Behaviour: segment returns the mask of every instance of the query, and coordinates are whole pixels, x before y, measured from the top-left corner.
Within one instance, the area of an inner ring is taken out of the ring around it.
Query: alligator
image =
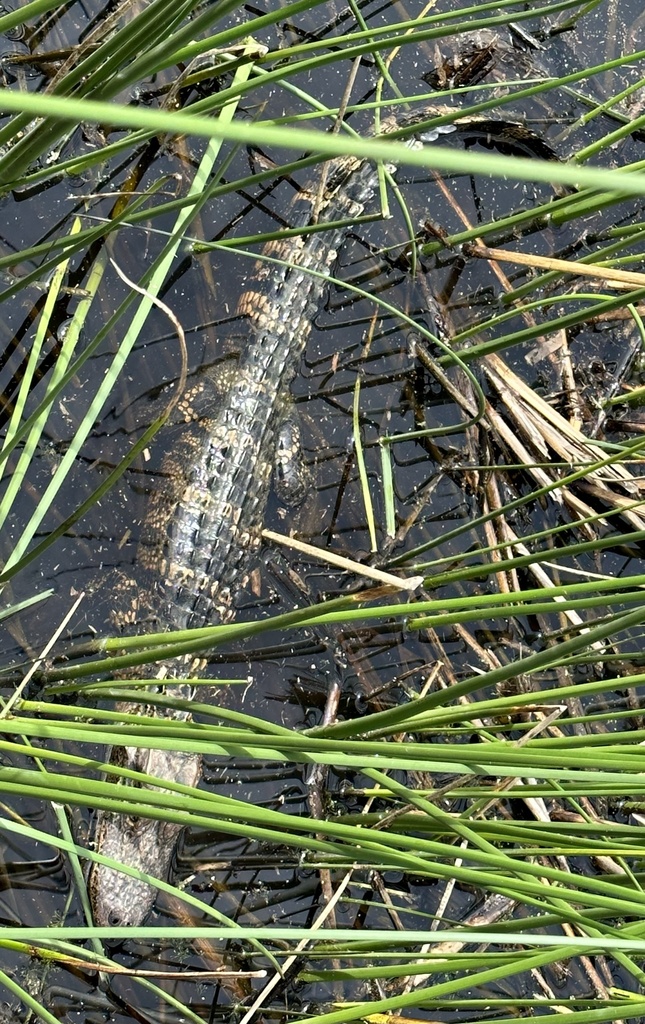
[[[238,300],[237,317],[245,324],[246,338],[234,381],[223,401],[219,399],[214,382],[206,374],[182,405],[187,424],[162,475],[166,484],[151,499],[137,554],[138,570],[153,580],[155,630],[182,630],[230,620],[234,614],[233,598],[247,580],[250,553],[257,546],[271,477],[276,440],[287,413],[289,387],[299,365],[325,285],[348,227],[364,210],[379,191],[379,171],[367,160],[348,157],[329,161],[322,196],[319,179],[295,195],[289,218],[295,229],[328,223],[327,230],[305,232],[265,246],[251,276],[251,285]],[[167,874],[180,826],[159,821],[98,811],[94,844],[99,852],[162,879]],[[141,924],[154,904],[155,890],[140,880],[95,863],[90,870],[89,889],[96,924]],[[110,762],[165,779],[196,785],[202,768],[197,755],[128,748],[113,748]],[[546,144],[520,123],[472,117],[438,129],[442,132],[459,131],[512,141],[539,156],[554,158]],[[381,122],[382,135],[408,128],[407,144],[417,146],[436,139],[439,132],[426,122],[450,110],[433,105]],[[172,692],[187,695],[190,664],[163,667],[175,679]]]

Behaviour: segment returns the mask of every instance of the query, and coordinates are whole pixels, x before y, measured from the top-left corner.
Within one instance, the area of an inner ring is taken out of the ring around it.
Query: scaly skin
[[[151,500],[138,551],[138,564],[147,581],[153,580],[152,616],[155,630],[178,630],[226,621],[233,616],[232,597],[245,584],[249,552],[257,545],[269,489],[277,435],[285,416],[285,398],[302,356],[326,281],[308,272],[329,274],[348,228],[331,227],[327,230],[268,244],[262,254],[285,262],[281,265],[258,260],[252,275],[252,287],[238,300],[237,315],[245,323],[247,339],[236,378],[226,398],[219,402],[207,377],[202,380],[198,418],[175,440],[164,473],[166,484]],[[366,161],[346,157],[330,162],[322,197],[315,180],[292,203],[290,220],[294,227],[357,218],[374,197],[378,187],[378,171]],[[148,818],[136,818],[100,811],[97,816],[96,850],[126,864],[161,878],[167,875],[179,827]],[[94,863],[88,883],[96,924],[141,924],[154,903],[155,890],[143,882]],[[196,784],[202,765],[197,755],[119,748],[112,752],[112,762],[162,778]],[[470,118],[454,128],[504,138],[548,157],[548,147],[521,124]],[[418,124],[447,111],[433,105],[381,124],[383,134]],[[189,665],[169,668],[174,679],[189,678]]]

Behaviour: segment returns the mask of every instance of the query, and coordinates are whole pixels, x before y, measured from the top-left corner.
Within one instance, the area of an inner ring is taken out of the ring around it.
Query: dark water
[[[315,483],[303,507],[294,512],[270,498],[266,525],[285,534],[294,525],[306,539],[360,559],[369,555],[370,542],[352,445],[352,411],[357,373],[361,380],[361,430],[380,539],[384,515],[377,440],[386,433],[412,430],[424,409],[428,425],[452,424],[460,418],[450,397],[420,369],[396,318],[340,288],[330,287],[321,306],[293,391],[303,428],[305,458]],[[474,643],[504,660],[557,624],[556,619],[495,626],[476,622],[467,637],[448,627],[436,635],[407,635],[397,623],[337,634],[306,632],[233,648],[215,658],[211,673],[242,680],[229,701],[244,710],[299,729],[319,723],[330,680],[342,688],[342,714],[355,715],[386,702],[418,694],[436,660],[444,660],[457,678],[472,671]],[[161,437],[108,496],[12,582],[14,600],[51,587],[54,595],[8,625],[4,659],[10,667],[39,652],[78,594],[111,568],[131,566],[147,496],[156,484],[164,444]],[[289,852],[197,830],[182,837],[174,868],[191,892],[239,922],[309,924],[320,899],[319,875]],[[163,180],[162,199],[184,192],[200,146],[154,143],[93,173],[4,199],[1,255],[62,235],[78,214],[84,226],[108,215],[127,177],[137,166],[139,190]],[[154,309],[140,342],[77,459],[69,481],[35,536],[39,540],[96,488],[168,398],[164,388],[180,374],[176,337],[165,315]],[[397,445],[393,461],[399,520],[415,511],[419,489],[433,485],[405,539],[408,549],[444,534],[482,511],[462,469],[470,456],[460,434]],[[190,372],[221,359],[232,327],[225,325],[250,272],[251,260],[221,252],[205,256],[180,255],[163,296],[186,330]],[[112,978],[97,985],[94,974],[26,961],[24,955],[6,953],[2,965],[60,1021],[180,1020],[180,1014],[130,978]],[[52,849],[0,833],[4,866],[0,908],[2,925],[83,922],[68,863]],[[121,327],[108,337],[52,410],[48,428],[1,538],[5,558],[73,438],[120,339]],[[396,260],[406,242],[406,228],[393,200],[393,219],[354,231],[340,255],[337,274],[419,318],[424,316],[424,290]],[[325,567],[283,551],[263,550],[252,589],[239,597],[239,618],[275,613],[334,592],[345,584]],[[538,56],[539,65],[559,74],[642,46],[641,11],[609,3],[591,13],[580,32],[554,38]],[[296,812],[306,806],[307,769],[210,759],[202,782],[225,794]],[[272,181],[249,193],[228,195],[205,208],[194,233],[211,240],[270,230],[285,221],[295,182]],[[432,295],[442,296],[455,329],[468,324],[498,300],[500,285],[483,263],[446,251],[423,266]],[[38,264],[26,261],[6,276],[0,340],[0,383],[10,412],[29,353],[44,292],[37,284],[11,293],[16,279]],[[560,93],[513,108],[564,157],[609,129],[606,123],[577,124],[586,108],[576,95]],[[548,186],[463,179],[446,182],[472,224],[550,199]],[[625,335],[585,327],[570,338],[572,357],[591,403],[620,358]],[[81,40],[105,14],[101,7],[73,4],[23,37],[5,41],[3,54],[52,49]],[[544,226],[516,243],[533,252],[565,254],[591,242],[581,232],[601,232],[643,216],[636,202],[611,207],[589,224]],[[415,226],[427,220],[449,233],[462,227],[454,208],[430,174],[402,172],[398,177]],[[173,216],[112,235],[108,252],[135,280],[157,254]],[[126,966],[151,969],[211,966],[218,950],[133,941],[114,956]],[[355,27],[352,14],[327,4],[267,31],[268,44],[287,46],[303,37],[324,38]],[[186,980],[158,982],[202,1019],[229,1017],[245,989]],[[388,920],[368,876],[357,872],[338,920],[339,926],[388,927]],[[558,369],[529,342],[508,356],[512,369],[547,396],[559,391]],[[85,598],[62,637],[68,645],[107,632],[108,602],[99,590]],[[405,911],[435,912],[442,893],[435,883],[402,875],[385,880]],[[331,986],[301,984],[275,996],[274,1016],[313,1012],[339,996]],[[81,344],[89,344],[129,291],[108,265]],[[433,44],[421,44],[393,65],[398,86],[407,95],[426,89],[419,77],[437,61]],[[263,118],[301,109],[298,100],[274,85],[255,94],[243,111],[251,119],[261,99]],[[70,293],[59,299],[40,363],[43,381],[78,296]],[[49,834],[59,832],[55,813],[40,802],[14,799],[6,812]],[[340,102],[349,68],[339,61],[315,80],[297,83],[332,104]],[[361,780],[332,770],[327,784],[337,810],[359,811],[363,803],[351,789]],[[574,568],[618,575],[639,569],[630,552],[617,551]],[[529,504],[513,524],[522,535],[556,520],[560,510]],[[421,7],[364,6],[363,15],[373,27],[421,14]],[[616,93],[639,66],[594,79],[580,87],[596,99]],[[642,158],[642,140],[629,137],[601,158],[618,167]],[[557,994],[588,993],[588,981],[575,965],[567,978],[545,972]],[[45,79],[27,65],[4,64],[8,83],[37,89]],[[371,98],[376,73],[372,61],[362,62],[353,97]],[[478,904],[478,892],[457,891],[449,915],[458,921]],[[100,144],[94,135],[76,133],[61,149],[58,160]],[[437,550],[456,556],[484,537],[470,532]],[[86,286],[88,267],[76,259],[66,282],[71,289]],[[176,911],[160,898],[153,924],[176,920]],[[249,174],[249,153],[239,152],[227,175]],[[530,488],[527,480],[509,478],[505,501]],[[73,826],[80,839],[88,834],[87,815],[73,810]],[[145,84],[150,103],[168,80],[160,75]],[[519,980],[513,997],[533,994],[528,980]],[[253,171],[274,154],[250,154]],[[252,21],[255,8],[237,12]]]

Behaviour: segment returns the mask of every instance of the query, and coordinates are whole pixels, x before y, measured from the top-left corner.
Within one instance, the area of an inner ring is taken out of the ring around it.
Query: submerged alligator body
[[[331,222],[355,220],[375,196],[379,180],[376,168],[364,159],[344,158],[330,162],[322,198],[316,181],[294,199],[290,218],[295,228],[329,222],[330,228],[266,245],[252,275],[252,286],[238,301],[237,316],[245,321],[247,339],[234,383],[222,403],[209,394],[209,378],[202,379],[202,406],[172,455],[187,467],[178,484],[176,471],[164,473],[170,490],[160,491],[151,501],[139,548],[138,563],[146,577],[154,580],[154,630],[179,630],[230,620],[234,594],[246,581],[248,554],[257,543],[270,482],[276,439],[285,415],[286,395],[303,353],[325,284],[324,275],[329,273],[348,228]],[[145,818],[137,818],[101,811],[97,817],[95,844],[99,852],[162,879],[167,873],[180,826]],[[96,924],[140,924],[152,907],[156,891],[140,880],[94,863],[88,881]],[[111,763],[190,785],[197,783],[201,768],[199,756],[130,748],[114,748]],[[516,141],[539,140],[519,124],[471,119],[455,125],[453,129],[499,136],[510,131]],[[447,110],[434,106],[381,124],[382,133],[419,125]],[[190,678],[190,666],[168,667],[175,680]],[[409,145],[432,140],[438,136],[432,132],[409,137]]]

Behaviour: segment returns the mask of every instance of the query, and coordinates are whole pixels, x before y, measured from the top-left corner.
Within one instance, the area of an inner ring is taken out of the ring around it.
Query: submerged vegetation
[[[302,1],[260,9],[162,0],[91,7],[37,0],[0,14],[4,42],[0,174],[7,224],[1,251],[3,433],[0,515],[7,656],[3,682],[0,831],[7,868],[0,939],[5,1003],[19,1019],[138,1019],[216,1020],[415,1021],[566,1016],[572,1024],[632,1019],[643,1015],[645,734],[642,704],[645,592],[641,359],[645,172],[642,165],[642,53],[633,44],[641,11],[596,0],[379,9]],[[263,242],[294,235],[287,218],[293,196],[310,181],[325,183],[325,160],[341,153],[382,161],[381,205],[355,222],[295,387],[314,487],[302,511],[272,508],[263,541],[272,555],[252,577],[235,622],[172,634],[109,636],[116,569],[129,569],[177,399],[193,375],[228,363],[241,330],[231,317]],[[93,928],[83,876],[89,860],[112,863],[92,848],[88,808],[168,820],[189,827],[177,886],[161,880],[157,915],[140,928]],[[104,763],[109,744],[203,753],[208,769],[202,787],[146,788],[151,778]],[[191,705],[143,688],[128,670],[182,653],[206,659]],[[404,131],[378,138],[383,118],[436,102],[422,149],[406,145]],[[153,714],[167,705],[191,708],[192,721]],[[117,701],[141,703],[140,714],[114,710]]]

